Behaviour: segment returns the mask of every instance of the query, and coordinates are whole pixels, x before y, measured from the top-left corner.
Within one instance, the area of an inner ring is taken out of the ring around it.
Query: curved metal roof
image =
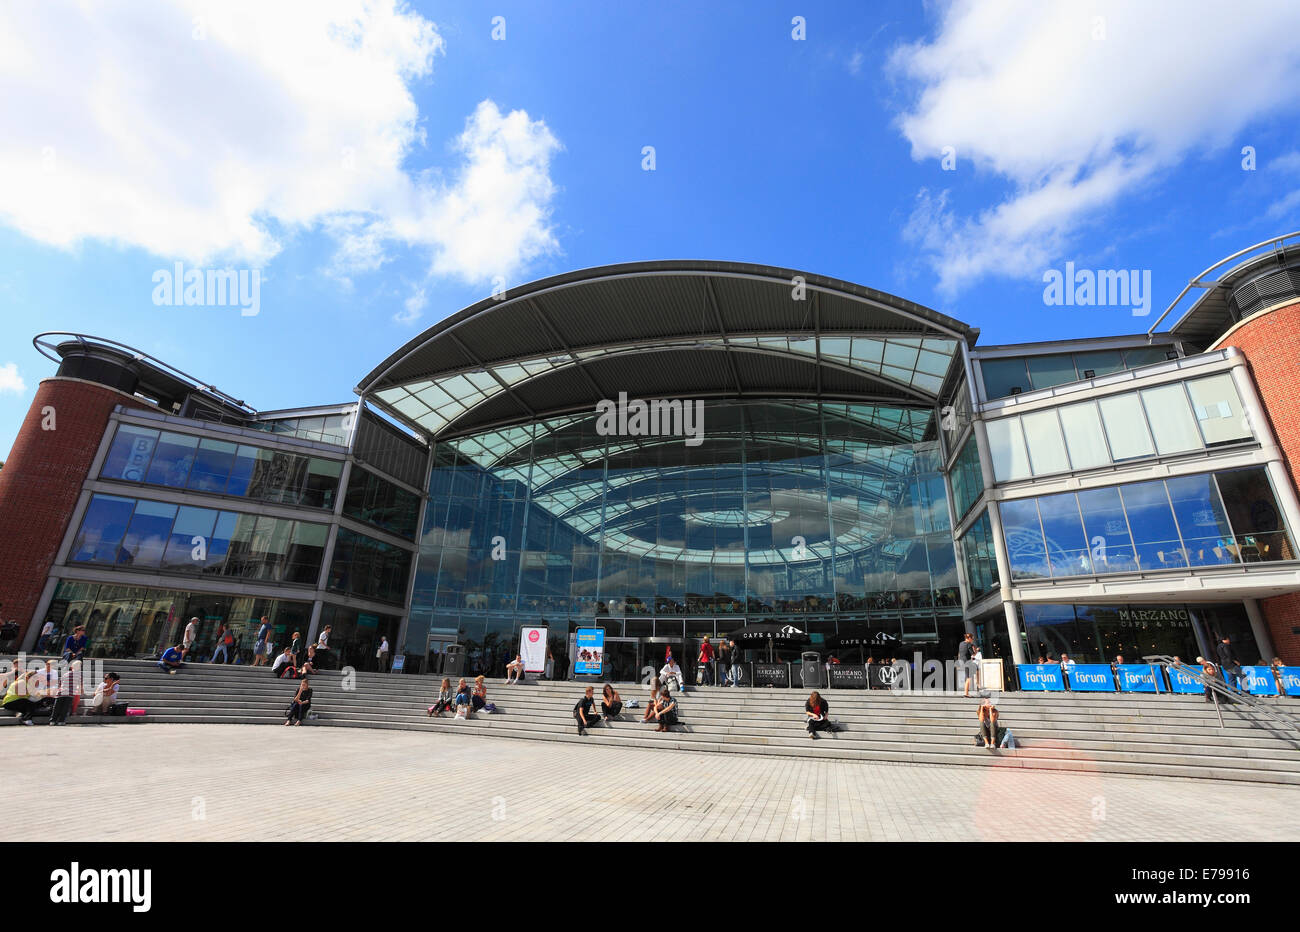
[[[1286,242],[1300,237],[1300,230],[1257,243],[1220,260],[1191,280],[1170,305],[1152,324],[1148,332],[1149,337],[1192,289],[1203,289],[1203,293],[1171,327],[1169,333],[1206,349],[1212,347],[1234,325],[1257,310],[1300,293],[1300,242]],[[1212,273],[1242,256],[1246,258],[1214,279],[1207,278]]]
[[[487,427],[583,409],[624,392],[636,398],[797,397],[932,404],[947,377],[960,340],[973,344],[979,332],[963,323],[907,300],[856,284],[784,268],[740,263],[679,260],[630,263],[575,271],[530,283],[465,308],[410,340],[363,379],[356,390],[368,400],[430,437],[459,435]]]

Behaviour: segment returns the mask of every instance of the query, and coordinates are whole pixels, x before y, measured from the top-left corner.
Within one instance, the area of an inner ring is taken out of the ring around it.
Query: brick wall
[[[1300,486],[1300,344],[1300,302],[1267,313],[1249,322],[1223,339],[1217,346],[1236,346],[1247,356],[1255,382],[1275,435],[1287,460],[1287,468],[1296,484]],[[1300,664],[1300,634],[1293,633],[1293,629],[1300,629],[1300,593],[1292,593],[1260,601],[1277,653],[1287,664]]]
[[[0,604],[0,617],[18,622],[24,635],[33,619],[44,585],[115,405],[130,401],[129,396],[105,387],[70,379],[52,378],[41,382],[0,476]],[[44,408],[54,409],[54,430],[43,429]]]

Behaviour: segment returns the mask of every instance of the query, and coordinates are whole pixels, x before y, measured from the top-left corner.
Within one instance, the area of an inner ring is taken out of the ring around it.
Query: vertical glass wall
[[[562,417],[443,442],[435,450],[410,631],[435,630],[435,614],[478,612],[571,618],[797,615],[809,620],[847,613],[925,612],[932,632],[937,609],[955,610],[960,602],[934,409],[792,402],[707,402],[702,444],[691,448],[678,436],[626,437],[598,435],[595,413]]]
[[[223,625],[234,631],[235,645],[230,654],[230,663],[251,664],[253,645],[261,616],[267,616],[274,626],[273,642],[284,645],[295,630],[306,634],[313,604],[306,602],[204,593],[181,589],[164,589],[64,580],[59,583],[45,619],[54,623],[56,639],[67,636],[77,625],[86,624],[88,639],[87,653],[91,656],[117,658],[155,657],[167,647],[178,644],[190,618],[199,618],[198,634],[192,659],[207,660],[215,648],[215,632]]]
[[[1295,552],[1264,467],[1246,468],[1003,502],[1000,509],[1013,579],[1023,580],[1134,571],[1210,566],[1295,559]]]
[[[1022,603],[1021,609],[1027,656],[1032,663],[1059,659],[1063,652],[1080,663],[1112,663],[1121,655],[1126,663],[1141,663],[1144,656],[1159,655],[1172,656],[1189,663],[1213,648],[1223,634],[1229,636],[1244,664],[1256,661],[1259,651],[1241,603],[1201,605],[1173,604],[1148,605],[1128,604],[1048,604]]]

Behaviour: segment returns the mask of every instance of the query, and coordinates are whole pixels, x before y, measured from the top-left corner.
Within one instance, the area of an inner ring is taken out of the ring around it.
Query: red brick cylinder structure
[[[1286,459],[1287,470],[1295,483],[1300,488],[1300,301],[1254,314],[1222,336],[1212,349],[1234,346],[1242,351],[1249,362],[1260,398],[1267,411],[1271,427]],[[1300,591],[1262,600],[1260,604],[1269,627],[1274,646],[1283,660],[1292,665],[1300,662]]]
[[[16,621],[22,630],[16,645],[24,642],[47,579],[115,405],[136,401],[119,391],[77,379],[55,377],[41,381],[0,477],[0,618]]]

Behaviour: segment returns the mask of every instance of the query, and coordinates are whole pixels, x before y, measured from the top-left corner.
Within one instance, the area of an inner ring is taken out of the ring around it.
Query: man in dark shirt
[[[577,724],[578,735],[585,735],[587,727],[599,723],[601,716],[594,711],[594,687],[588,685],[583,696],[574,707],[573,714]]]
[[[1241,666],[1232,647],[1228,636],[1223,636],[1217,650],[1219,661],[1219,667],[1226,684],[1233,688],[1240,690]]]

